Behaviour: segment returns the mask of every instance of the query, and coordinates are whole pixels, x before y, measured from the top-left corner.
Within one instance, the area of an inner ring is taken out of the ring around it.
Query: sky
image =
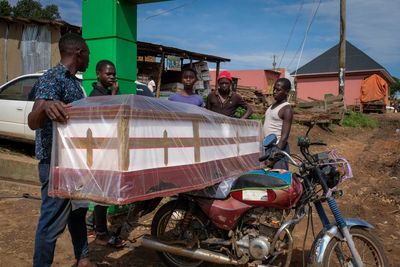
[[[339,28],[340,0],[174,0],[159,3],[143,4],[138,6],[137,40],[155,43],[201,53],[230,58],[231,62],[221,64],[221,68],[230,70],[249,69],[271,69],[275,59],[276,67],[286,68],[291,73],[335,45],[339,42]],[[346,39],[384,67],[393,76],[400,78],[400,33],[398,29],[400,22],[400,0],[346,0]],[[41,0],[42,5],[54,4],[58,5],[62,19],[71,24],[81,26],[82,0]],[[18,1],[12,0],[11,5]],[[211,68],[216,66],[210,63]]]

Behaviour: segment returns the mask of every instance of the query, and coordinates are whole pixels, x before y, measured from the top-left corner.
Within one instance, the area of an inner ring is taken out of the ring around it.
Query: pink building
[[[329,94],[338,95],[338,73],[339,45],[336,45],[297,70],[297,74],[291,73],[295,78],[296,84],[297,98],[303,100],[310,101],[310,98],[315,99],[323,99],[325,94]],[[358,105],[359,103],[361,84],[364,79],[374,74],[378,75],[384,79],[390,84],[394,82],[392,77],[387,70],[367,55],[347,41],[346,44],[346,65],[345,88],[345,103],[348,105]]]
[[[279,70],[229,70],[234,78],[238,78],[238,86],[252,87],[264,94],[271,93],[272,86],[278,78],[284,77],[285,73],[285,69],[281,69]],[[215,71],[210,71],[211,81],[210,81],[212,88],[215,88],[215,83],[216,75]]]

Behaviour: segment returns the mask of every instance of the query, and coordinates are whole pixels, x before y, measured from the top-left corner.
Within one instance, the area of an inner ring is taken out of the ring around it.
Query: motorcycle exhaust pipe
[[[199,260],[221,264],[239,265],[238,261],[232,259],[225,255],[219,253],[213,252],[203,249],[199,249],[191,250],[166,244],[159,241],[155,238],[148,235],[142,236],[142,246],[148,248],[152,249],[157,251],[170,253],[176,255],[194,259]]]

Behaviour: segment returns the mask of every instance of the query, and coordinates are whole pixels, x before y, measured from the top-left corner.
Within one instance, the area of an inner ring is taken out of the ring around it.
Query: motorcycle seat
[[[289,187],[292,183],[292,173],[288,171],[276,170],[268,170],[260,169],[262,170],[257,170],[249,172],[239,177],[232,186],[231,191],[236,191],[246,189],[270,189],[285,188]]]

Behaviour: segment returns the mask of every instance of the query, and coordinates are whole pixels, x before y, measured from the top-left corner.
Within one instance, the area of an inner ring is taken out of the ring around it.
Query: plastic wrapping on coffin
[[[91,97],[75,102],[69,112],[70,118],[68,124],[55,126],[53,144],[51,181],[49,194],[54,196],[88,200],[112,204],[122,204],[204,188],[228,178],[238,176],[244,172],[258,167],[261,135],[260,125],[257,121],[234,119],[192,105],[134,95],[111,96]]]

